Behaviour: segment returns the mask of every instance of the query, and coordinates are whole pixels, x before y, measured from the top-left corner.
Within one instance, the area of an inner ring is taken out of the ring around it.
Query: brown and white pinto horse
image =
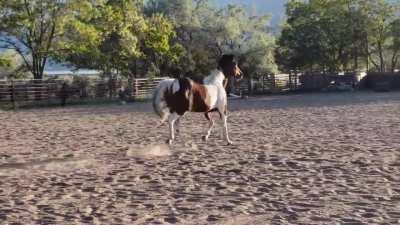
[[[168,119],[170,131],[170,136],[167,142],[171,145],[175,138],[175,131],[176,127],[179,127],[179,118],[183,116],[186,112],[200,112],[205,113],[205,116],[209,122],[209,127],[207,133],[203,138],[206,142],[207,141],[211,133],[214,123],[209,114],[214,111],[220,112],[219,113],[223,123],[223,135],[228,144],[233,144],[229,138],[227,123],[227,96],[224,83],[226,76],[232,76],[236,78],[241,77],[243,74],[234,59],[234,55],[223,55],[219,62],[218,69],[211,72],[211,74],[203,79],[203,84],[197,83],[188,78],[168,79],[161,81],[155,91],[153,98],[153,107],[155,111],[161,118],[161,125]]]

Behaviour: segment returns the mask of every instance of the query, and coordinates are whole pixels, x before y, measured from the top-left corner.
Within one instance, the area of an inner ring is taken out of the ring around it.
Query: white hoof
[[[169,139],[165,142],[169,145],[172,145],[173,144],[173,140],[171,139]]]
[[[206,142],[208,141],[208,136],[202,136],[202,140]]]

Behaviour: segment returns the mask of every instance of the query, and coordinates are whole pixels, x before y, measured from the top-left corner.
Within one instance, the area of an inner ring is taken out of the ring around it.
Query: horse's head
[[[222,71],[226,77],[230,77],[229,76],[233,77],[238,80],[242,79],[243,77],[243,73],[239,67],[233,55],[223,55],[219,61],[218,66],[221,71],[222,69]]]

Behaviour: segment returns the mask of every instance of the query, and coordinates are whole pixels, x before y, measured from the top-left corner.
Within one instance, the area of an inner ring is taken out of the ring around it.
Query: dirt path
[[[162,144],[168,135],[166,126],[157,130],[153,128],[158,120],[152,112],[150,104],[142,103],[120,106],[95,106],[29,110],[14,112],[0,110],[0,224],[156,224],[368,224],[400,224],[400,92],[387,93],[354,93],[312,94],[262,97],[230,101],[229,127],[235,146],[226,146],[220,138],[221,128],[216,128],[208,143],[202,142],[200,138],[207,128],[207,123],[201,114],[189,114],[183,119],[181,133],[176,143],[171,147]]]

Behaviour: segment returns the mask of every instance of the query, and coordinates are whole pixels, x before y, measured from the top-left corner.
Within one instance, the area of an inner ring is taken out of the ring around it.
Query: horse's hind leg
[[[181,117],[178,117],[178,118],[175,123],[175,129],[177,134],[181,133],[180,132],[180,121]]]
[[[171,115],[170,113],[168,120],[170,131],[170,136],[168,140],[167,141],[168,144],[172,144],[175,138],[175,130],[174,126],[176,121],[179,117],[180,116],[176,113],[172,113]]]
[[[210,116],[210,112],[209,112],[205,113],[206,120],[207,119],[209,122],[209,127],[206,135],[204,137],[203,135],[203,140],[206,141],[207,141],[211,133],[212,129],[214,125],[214,122]]]
[[[169,114],[165,114],[161,119],[160,123],[155,127],[158,128],[162,126],[167,120],[169,118]]]

